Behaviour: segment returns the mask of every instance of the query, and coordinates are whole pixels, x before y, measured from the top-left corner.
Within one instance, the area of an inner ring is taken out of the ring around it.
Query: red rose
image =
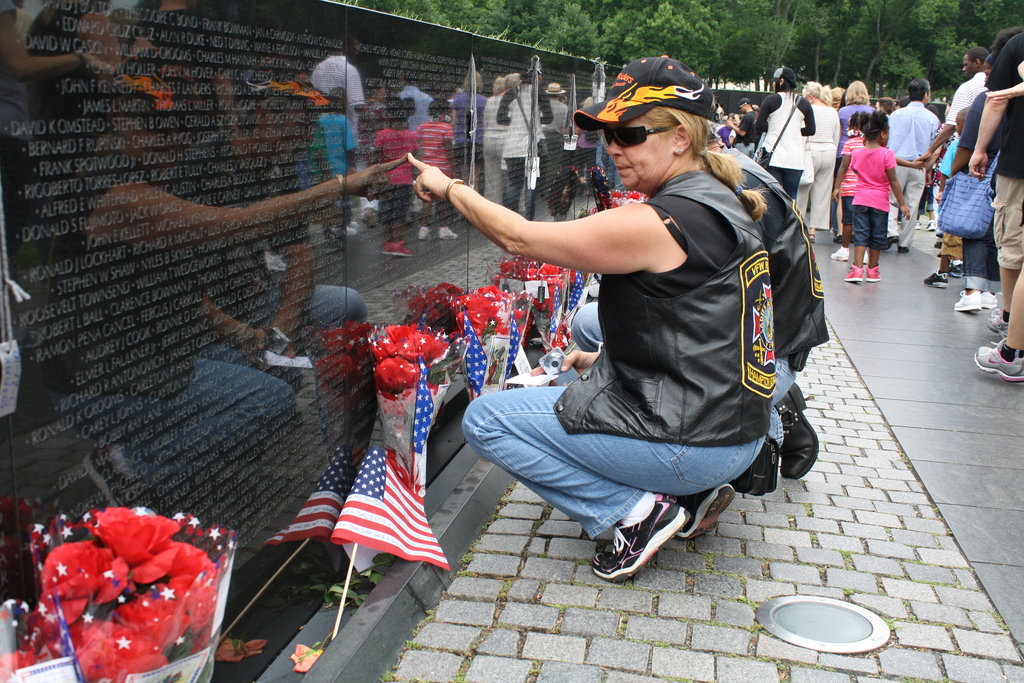
[[[378,391],[394,394],[398,394],[407,389],[415,387],[420,375],[419,368],[415,365],[402,357],[389,357],[378,362],[375,372],[375,380]]]
[[[168,661],[164,655],[160,645],[149,638],[144,634],[126,626],[110,622],[98,621],[89,627],[82,629],[80,637],[75,641],[75,650],[86,681],[121,683],[128,674],[147,672],[167,665]]]
[[[192,545],[185,543],[174,543],[177,552],[168,573],[173,578],[186,577],[190,582],[203,573],[215,575],[217,570],[215,565],[209,558],[206,552]]]
[[[62,544],[53,549],[46,558],[41,577],[43,591],[50,591],[59,598],[68,624],[77,620],[89,603],[104,604],[116,598],[130,585],[128,580],[129,568],[124,559],[115,556],[110,549],[101,547],[92,541],[83,541]]]
[[[171,646],[184,632],[187,624],[183,598],[166,584],[156,584],[153,589],[146,594],[118,607],[114,613],[116,622],[137,633],[141,633],[149,640],[166,648]]]
[[[165,517],[156,515],[140,514],[125,508],[108,508],[97,513],[88,525],[90,529],[104,544],[127,562],[133,571],[133,579],[142,583],[150,583],[165,575],[174,557],[170,540],[172,536],[180,530],[181,524]]]

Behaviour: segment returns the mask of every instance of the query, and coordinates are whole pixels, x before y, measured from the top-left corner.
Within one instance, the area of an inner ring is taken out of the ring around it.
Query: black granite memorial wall
[[[166,10],[156,1],[133,6],[89,0],[53,0],[40,9],[23,41],[32,56],[80,55],[72,65],[14,88],[10,74],[0,66],[4,243],[11,276],[32,298],[10,301],[11,331],[22,356],[17,409],[3,420],[0,598],[30,597],[33,589],[22,544],[28,527],[57,513],[76,515],[103,505],[145,506],[166,514],[182,510],[238,530],[242,567],[269,538],[292,521],[336,449],[364,450],[374,428],[376,406],[364,325],[424,320],[423,290],[445,283],[467,290],[489,283],[489,268],[501,253],[443,203],[428,209],[412,196],[409,164],[379,176],[368,198],[343,193],[336,177],[412,151],[528,217],[562,219],[588,204],[582,173],[594,162],[594,147],[569,148],[568,108],[592,94],[593,63],[343,5],[315,0],[190,3],[190,10]],[[343,347],[346,362],[323,368],[315,361]],[[314,368],[284,367],[292,357],[311,358]]]

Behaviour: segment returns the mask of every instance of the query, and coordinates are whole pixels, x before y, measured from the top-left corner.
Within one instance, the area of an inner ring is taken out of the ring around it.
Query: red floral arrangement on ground
[[[425,451],[418,454],[413,446],[417,415],[417,388],[424,373],[430,395],[430,409],[428,415],[419,414],[421,420],[428,419],[427,428],[432,423],[455,374],[461,368],[463,357],[463,345],[461,340],[452,340],[441,333],[408,325],[390,325],[377,328],[372,334],[371,345],[376,364],[374,375],[381,428],[381,438],[389,451],[394,453],[412,477],[414,489],[422,492],[425,487]]]
[[[235,542],[233,532],[221,527],[201,528],[198,519],[182,514],[167,518],[142,509],[110,508],[92,511],[75,523],[60,515],[49,527],[35,525],[30,544],[39,576],[39,598],[35,608],[9,600],[0,610],[5,625],[14,627],[14,637],[5,632],[4,645],[8,649],[0,660],[0,679],[8,680],[18,668],[62,658],[72,671],[76,663],[85,681],[120,683],[128,674],[150,672],[179,662],[181,667],[168,670],[195,672],[212,663],[212,646],[216,643],[223,602],[226,598]]]

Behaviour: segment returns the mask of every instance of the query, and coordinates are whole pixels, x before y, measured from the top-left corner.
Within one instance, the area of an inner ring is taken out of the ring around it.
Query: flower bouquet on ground
[[[508,292],[525,292],[533,302],[528,322],[532,322],[545,350],[549,351],[553,348],[564,348],[566,344],[565,334],[559,335],[559,328],[564,324],[565,307],[570,281],[570,270],[519,256],[511,256],[496,263],[492,270],[491,280],[495,288]],[[528,325],[520,325],[523,340],[532,337]]]
[[[163,681],[197,682],[210,680],[226,601],[235,546],[234,533],[223,527],[201,528],[198,518],[180,514],[168,519],[144,509],[108,508],[94,511],[74,522],[61,515],[48,526],[35,525],[30,543],[39,579],[39,599],[34,608],[10,600],[1,607],[0,645],[5,648],[0,659],[0,680],[103,683],[135,683]]]
[[[454,376],[463,363],[464,348],[461,340],[452,341],[440,333],[405,325],[390,325],[378,328],[372,336],[371,344],[376,363],[374,377],[381,430],[380,440],[411,476],[414,489],[422,494],[425,487],[425,439]],[[423,439],[422,453],[416,446],[419,436]]]
[[[466,373],[470,385],[472,397],[503,390],[506,378],[510,375],[521,341],[520,326],[528,323],[530,298],[528,294],[505,292],[493,286],[484,287],[459,299],[461,332],[466,341]]]

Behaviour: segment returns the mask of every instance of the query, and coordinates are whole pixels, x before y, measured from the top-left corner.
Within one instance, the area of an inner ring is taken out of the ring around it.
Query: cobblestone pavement
[[[586,538],[580,527],[518,483],[510,490],[430,617],[416,630],[389,676],[394,681],[461,681],[485,683],[636,683],[656,680],[838,682],[881,680],[1024,681],[1022,655],[908,463],[840,344],[835,341],[815,350],[799,382],[808,398],[808,415],[823,441],[817,466],[802,480],[782,480],[774,494],[758,498],[737,497],[713,534],[688,542],[671,540],[633,582],[615,586],[596,578],[589,567],[596,543]],[[754,621],[754,608],[771,597],[807,593],[848,600],[882,615],[894,632],[882,650],[862,655],[821,654],[776,640]]]

